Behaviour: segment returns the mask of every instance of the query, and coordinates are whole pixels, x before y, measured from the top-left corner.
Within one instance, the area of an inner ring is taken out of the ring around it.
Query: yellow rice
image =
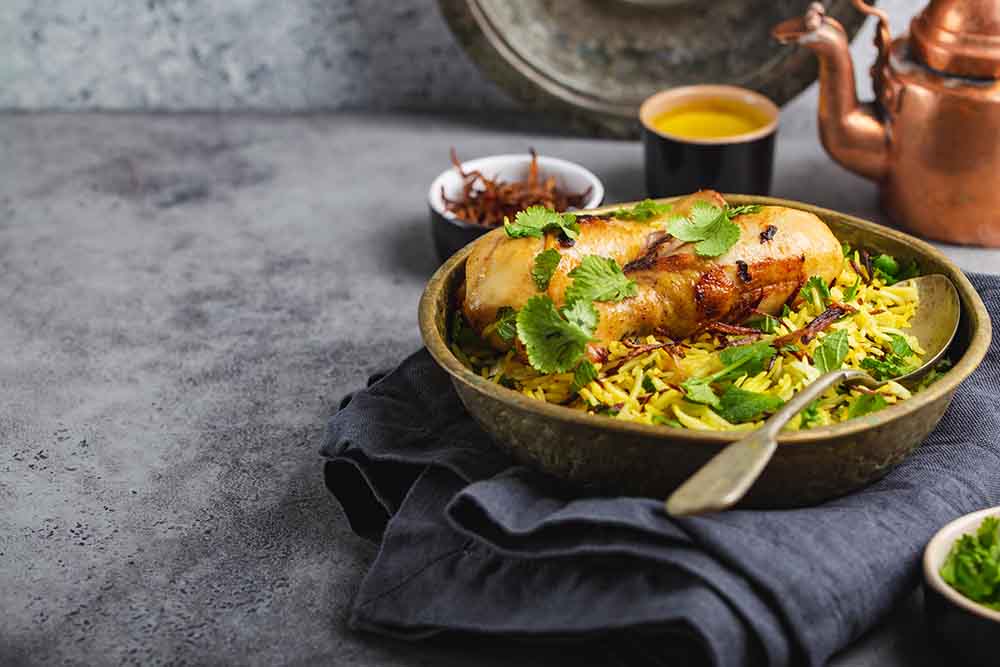
[[[598,378],[573,394],[573,373],[540,374],[514,353],[474,353],[452,344],[453,351],[469,368],[491,382],[502,383],[530,397],[628,421],[651,424],[667,422],[694,430],[735,431],[756,429],[763,421],[731,424],[707,406],[686,400],[679,386],[685,379],[705,376],[722,368],[717,351],[725,347],[725,339],[715,334],[703,333],[679,342],[684,356],[659,349],[641,353],[619,365],[615,363],[635,352],[622,342],[610,342],[608,360],[597,364]],[[858,368],[865,357],[883,357],[889,348],[890,333],[903,335],[917,356],[925,354],[914,337],[903,334],[917,308],[917,289],[900,284],[888,285],[880,278],[860,282],[851,262],[845,261],[843,271],[830,288],[831,297],[858,310],[835,322],[806,344],[795,346],[807,354],[801,359],[791,352],[779,350],[769,368],[751,377],[741,376],[734,381],[740,389],[777,396],[785,401],[822,374],[813,363],[813,353],[827,335],[838,330],[846,330],[850,347],[843,367]],[[819,400],[809,428],[845,421],[852,404],[870,389],[841,387],[828,390]],[[779,317],[776,334],[766,334],[760,340],[769,340],[805,326],[823,310],[805,301],[784,317]],[[910,390],[894,381],[877,390],[889,406],[911,396]],[[633,342],[653,344],[670,341],[651,335]],[[794,431],[803,427],[801,412],[786,427]],[[845,292],[858,282],[853,299],[844,299]],[[648,378],[653,390],[642,381]]]

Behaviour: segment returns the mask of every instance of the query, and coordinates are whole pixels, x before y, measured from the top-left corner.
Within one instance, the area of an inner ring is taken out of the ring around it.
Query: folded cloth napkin
[[[713,665],[820,665],[871,626],[915,586],[922,547],[939,527],[956,516],[1000,502],[1000,413],[995,406],[1000,388],[1000,342],[995,338],[985,361],[960,388],[943,420],[928,440],[887,477],[851,495],[815,507],[780,511],[732,511],[706,517],[677,520],[664,515],[661,499],[573,497],[539,473],[512,464],[466,414],[447,377],[423,349],[387,375],[373,377],[369,387],[346,398],[331,422],[324,447],[326,480],[359,535],[381,540],[381,549],[359,591],[351,616],[352,627],[404,638],[422,638],[448,631],[528,638],[594,640],[650,664],[668,664],[679,655]],[[971,277],[995,319],[1000,313],[1000,277]]]

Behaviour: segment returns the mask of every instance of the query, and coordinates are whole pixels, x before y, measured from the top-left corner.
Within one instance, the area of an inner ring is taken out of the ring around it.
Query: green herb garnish
[[[668,214],[672,209],[672,205],[668,204],[660,204],[650,199],[645,199],[629,209],[616,209],[610,213],[611,216],[618,219],[635,221],[640,222],[647,222],[653,219]]]
[[[814,365],[822,373],[840,369],[849,349],[848,337],[846,330],[841,329],[825,335],[821,343],[813,354]]]
[[[570,213],[558,213],[542,206],[532,206],[516,214],[513,224],[505,216],[504,227],[508,236],[512,238],[528,237],[541,238],[546,231],[557,229],[570,239],[576,239],[579,234],[579,226],[576,220],[576,216]]]
[[[716,412],[728,422],[735,424],[753,421],[762,414],[772,412],[783,405],[783,401],[779,397],[755,392],[747,391],[732,385],[725,390],[720,399]]]
[[[516,326],[517,311],[513,308],[508,306],[504,306],[499,309],[497,313],[497,318],[494,324],[497,335],[504,341],[509,342],[513,340],[516,336],[517,331]]]
[[[893,257],[889,255],[882,254],[872,259],[872,265],[874,276],[882,279],[888,286],[904,280],[915,277],[920,274],[915,260],[902,264]]]
[[[816,399],[809,404],[800,414],[800,429],[810,428],[813,425],[818,423],[820,418],[819,407],[820,399]]]
[[[852,419],[858,417],[881,410],[887,406],[887,402],[883,396],[879,394],[871,394],[865,393],[855,399],[848,411],[848,419]]]
[[[598,378],[598,373],[596,367],[588,359],[584,359],[575,367],[571,391],[574,393],[578,393],[580,389],[586,386]]]
[[[672,427],[675,428],[682,428],[681,423],[675,419],[669,418],[664,417],[660,415],[653,415],[651,419],[654,424]]]
[[[861,280],[860,275],[856,279],[855,283],[844,291],[844,301],[850,301],[854,299],[860,286]]]
[[[747,345],[730,347],[723,350],[719,353],[720,360],[724,365],[723,369],[703,378],[691,378],[683,382],[681,386],[685,391],[685,397],[690,401],[718,407],[720,402],[711,387],[711,383],[732,378],[739,374],[754,375],[760,372],[775,353],[774,348],[764,341]]]
[[[881,381],[900,377],[914,370],[917,366],[907,360],[915,354],[904,337],[898,334],[890,334],[890,351],[881,359],[874,357],[867,357],[861,361],[861,367],[866,370],[877,380]]]
[[[531,273],[533,279],[536,286],[539,291],[543,291],[547,289],[550,281],[561,259],[561,255],[557,250],[550,248],[536,255]]]
[[[626,277],[618,263],[612,258],[604,258],[594,255],[583,256],[580,265],[567,274],[573,281],[565,291],[566,302],[580,301],[618,301],[637,295],[637,284]]]
[[[802,299],[816,307],[817,310],[823,310],[830,301],[831,295],[828,286],[820,276],[811,276],[805,283],[801,289],[799,294]]]
[[[988,608],[1000,611],[1000,517],[986,517],[974,534],[970,533],[962,535],[954,544],[940,570],[940,574],[946,583],[966,597]]]
[[[643,389],[648,393],[656,393],[657,389],[651,378],[647,375],[644,375],[641,384]]]
[[[727,207],[720,208],[705,202],[700,201],[693,204],[688,216],[677,216],[670,221],[667,230],[672,235],[682,241],[695,244],[695,253],[701,256],[713,257],[722,255],[738,241],[741,235],[741,228],[732,222],[732,218],[759,210],[759,207],[751,206]]]
[[[543,373],[565,372],[573,368],[584,352],[598,324],[599,315],[591,302],[575,301],[559,310],[548,296],[534,295],[517,313],[517,336],[525,346],[529,362],[533,368]]]

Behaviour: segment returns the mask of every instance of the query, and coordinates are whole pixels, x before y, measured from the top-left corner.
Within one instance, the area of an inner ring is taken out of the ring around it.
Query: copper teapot
[[[820,65],[819,129],[822,143],[832,158],[843,166],[879,183],[882,207],[895,224],[929,238],[956,243],[1000,247],[1000,0],[934,0],[912,20],[909,34],[891,39],[886,14],[861,0],[851,0],[858,10],[879,18],[875,41],[879,54],[871,70],[877,100],[873,103],[859,103],[846,32],[838,21],[826,15],[821,3],[813,3],[804,16],[777,24],[772,33],[780,42],[801,44],[817,53]]]

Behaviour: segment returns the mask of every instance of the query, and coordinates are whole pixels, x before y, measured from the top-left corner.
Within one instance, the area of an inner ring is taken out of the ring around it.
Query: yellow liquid
[[[746,104],[730,100],[703,100],[674,108],[654,118],[651,127],[661,132],[685,138],[698,139],[724,138],[753,132],[767,125],[770,119],[758,110]]]

